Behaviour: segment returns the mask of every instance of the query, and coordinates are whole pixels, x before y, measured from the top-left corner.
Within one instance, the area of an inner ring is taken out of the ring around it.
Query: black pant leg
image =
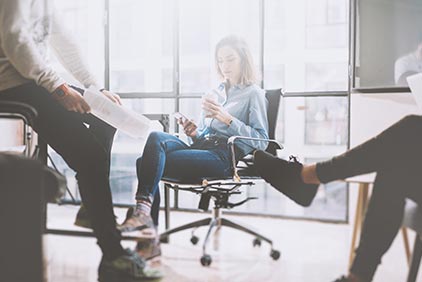
[[[374,184],[373,191],[366,215],[362,231],[359,245],[356,251],[356,256],[351,269],[351,272],[365,279],[365,281],[371,281],[380,262],[382,257],[390,247],[401,226],[403,217],[406,194],[406,186],[409,188],[414,180],[406,174],[398,173],[394,171],[386,171],[377,174],[376,180]]]
[[[107,153],[109,157],[109,163],[108,168],[112,167],[111,166],[111,151],[116,130],[115,128],[93,115],[79,115],[84,123],[89,124],[89,129]],[[71,86],[76,90],[82,95],[84,94],[84,90],[80,88]]]
[[[334,180],[343,179],[354,176],[389,169],[399,168],[403,166],[409,167],[418,164],[422,156],[422,116],[410,115],[391,126],[375,137],[354,148],[351,149],[343,154],[326,161],[317,164],[317,174],[322,183],[326,183]]]
[[[92,221],[94,231],[104,255],[111,258],[124,253],[120,243],[121,236],[115,225],[115,219],[113,211],[111,193],[109,183],[109,151],[103,147],[91,130],[85,126],[82,120],[88,119],[88,115],[83,115],[65,110],[61,105],[56,102],[46,90],[31,83],[1,92],[0,99],[5,99],[27,103],[35,108],[38,112],[38,117],[35,122],[34,128],[41,138],[63,157],[69,167],[76,171],[76,175],[83,202]]]

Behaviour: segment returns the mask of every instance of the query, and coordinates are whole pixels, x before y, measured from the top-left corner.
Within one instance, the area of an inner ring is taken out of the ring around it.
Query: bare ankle
[[[301,173],[301,176],[304,183],[309,184],[320,184],[320,181],[317,175],[316,170],[316,165],[314,164],[310,165],[307,165],[303,166]]]
[[[348,281],[351,282],[364,282],[364,280],[363,280],[359,277],[352,273],[351,272],[348,276]]]

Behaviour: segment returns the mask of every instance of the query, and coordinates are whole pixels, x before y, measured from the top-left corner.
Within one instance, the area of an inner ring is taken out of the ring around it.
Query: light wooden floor
[[[278,261],[274,261],[269,257],[270,248],[264,242],[260,248],[252,248],[252,237],[238,231],[222,228],[217,241],[211,241],[210,248],[214,263],[209,267],[202,267],[199,262],[202,240],[195,247],[190,242],[190,230],[172,236],[170,244],[162,244],[163,255],[160,263],[155,263],[154,267],[162,268],[166,276],[162,281],[182,282],[189,281],[251,281],[330,282],[346,272],[351,229],[349,225],[339,225],[287,220],[251,217],[229,216],[230,219],[254,226],[264,234],[274,240],[276,248],[282,252],[282,258]],[[72,282],[89,282],[96,281],[96,273],[100,257],[100,253],[94,239],[46,235],[45,238],[49,281]],[[398,237],[390,251],[385,257],[375,278],[374,282],[400,282],[405,280],[407,270],[401,237]],[[52,207],[49,226],[70,226],[76,212],[75,207]],[[195,219],[204,218],[206,214],[172,212],[172,227]],[[200,228],[197,233],[203,240],[205,233],[205,228]],[[134,242],[124,242],[125,246],[134,247]],[[218,245],[218,250],[213,250],[213,245]],[[122,215],[124,211],[120,210],[118,215]],[[422,281],[421,273],[418,282]]]

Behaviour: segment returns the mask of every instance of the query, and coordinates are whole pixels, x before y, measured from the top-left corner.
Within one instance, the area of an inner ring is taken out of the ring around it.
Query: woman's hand
[[[107,90],[102,90],[101,92],[109,99],[114,103],[119,104],[117,105],[122,105],[122,103],[119,95],[116,94]]]
[[[192,138],[196,137],[197,133],[197,125],[193,122],[195,121],[186,119],[183,122],[183,118],[179,118],[181,119],[178,119],[178,124],[180,124],[183,128],[186,135]]]
[[[218,120],[227,125],[228,125],[232,122],[233,118],[222,106],[213,100],[212,99],[204,98],[202,102],[202,109],[204,110],[206,118],[214,118]]]

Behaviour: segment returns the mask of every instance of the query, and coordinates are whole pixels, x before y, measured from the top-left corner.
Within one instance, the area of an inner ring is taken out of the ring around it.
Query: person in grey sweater
[[[135,252],[123,249],[121,242],[121,235],[116,227],[109,181],[111,148],[115,129],[90,114],[90,108],[83,96],[83,90],[69,85],[49,63],[50,48],[54,50],[62,65],[85,87],[101,88],[94,77],[88,70],[74,41],[61,26],[59,19],[53,9],[51,0],[0,0],[0,100],[23,102],[37,109],[38,115],[33,127],[40,138],[52,147],[75,172],[83,203],[91,221],[93,230],[103,254],[99,269],[99,281],[137,281],[149,277],[161,277],[158,271],[146,268],[144,260]],[[120,103],[119,96],[102,89],[102,93],[115,103]]]

